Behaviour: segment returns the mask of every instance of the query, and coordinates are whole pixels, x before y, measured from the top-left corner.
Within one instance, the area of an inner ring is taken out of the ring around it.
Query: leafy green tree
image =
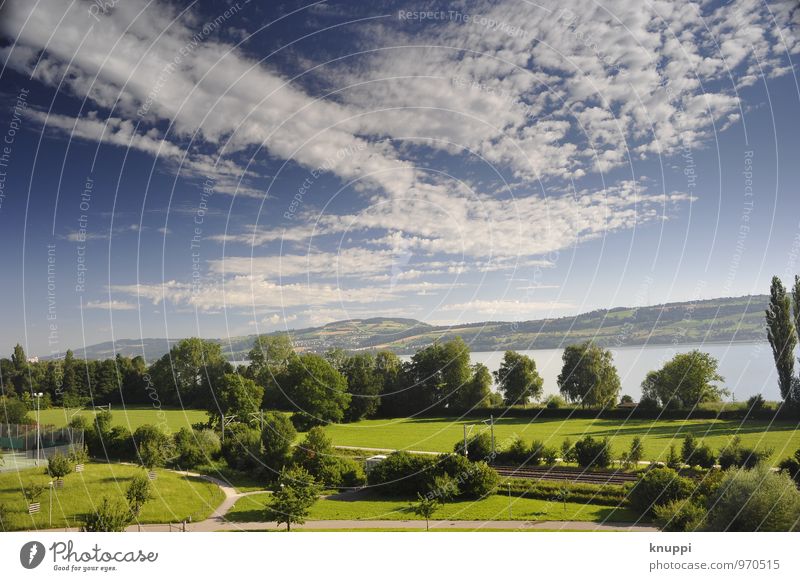
[[[258,427],[262,402],[264,395],[264,389],[254,381],[235,373],[224,374],[216,387],[216,401],[211,401],[207,409],[212,425],[221,425],[222,417],[230,418],[235,416],[239,422]]]
[[[92,512],[85,516],[83,525],[81,530],[84,532],[123,532],[130,522],[131,516],[130,510],[122,505],[120,502],[112,501],[107,497],[104,497],[98,507]]]
[[[288,464],[293,443],[298,435],[290,419],[286,414],[279,412],[267,412],[264,416],[264,426],[261,436],[264,462],[265,466],[277,474]]]
[[[660,530],[668,532],[687,532],[699,530],[703,525],[704,520],[706,516],[706,509],[690,497],[689,499],[675,500],[670,501],[662,505],[655,506],[653,510],[655,523],[657,524]]]
[[[168,435],[160,430],[157,426],[146,424],[137,428],[133,434],[137,454],[142,466],[150,470],[166,465],[167,462],[173,458],[175,451],[173,439]]]
[[[224,357],[220,344],[198,338],[188,338],[180,341],[171,348],[169,352],[153,364],[150,371],[154,385],[158,387],[162,403],[180,404],[185,407],[197,406],[208,409],[211,404],[213,388],[219,384],[225,374],[234,371],[231,365]]]
[[[136,520],[139,516],[142,508],[147,501],[151,499],[152,495],[152,488],[150,480],[144,474],[136,474],[129,484],[125,494],[129,507],[132,518]]]
[[[225,437],[221,447],[222,455],[228,465],[236,470],[249,471],[257,470],[261,467],[262,449],[262,432],[245,424],[235,423],[226,428]]]
[[[321,489],[317,484],[313,476],[303,468],[297,467],[288,469],[284,468],[279,476],[270,501],[266,508],[265,515],[266,520],[275,522],[279,525],[286,522],[287,532],[291,530],[291,525],[304,523],[311,508],[318,498]]]
[[[669,451],[666,462],[667,467],[676,471],[681,469],[683,464],[680,455],[678,454],[674,445],[670,445]]]
[[[492,382],[492,374],[484,364],[478,363],[472,366],[472,373],[471,377],[467,383],[451,396],[448,408],[458,411],[465,411],[480,407],[484,407],[489,405],[490,401]]]
[[[11,424],[31,424],[35,423],[30,417],[28,408],[23,402],[18,399],[5,396],[0,396],[0,423]]]
[[[491,435],[485,431],[468,438],[466,442],[466,455],[468,459],[476,462],[492,458],[492,442]],[[455,443],[453,450],[456,454],[464,455],[464,441],[463,439]]]
[[[794,352],[797,345],[797,336],[791,310],[791,300],[778,276],[773,276],[771,284],[769,305],[766,312],[767,337],[771,346],[778,376],[778,381],[781,397],[787,401],[791,399],[793,382],[794,360]],[[796,283],[795,292],[800,294]]]
[[[567,346],[562,356],[563,362],[562,370],[558,378],[558,383],[561,393],[568,401],[579,403],[583,406],[594,406],[607,407],[615,405],[620,389],[620,380],[616,369],[613,363],[613,357],[611,352],[596,345],[590,341]]]
[[[514,351],[506,351],[500,367],[494,374],[495,380],[501,393],[503,394],[506,405],[527,404],[531,399],[535,400],[542,396],[543,381],[538,373],[533,359]]]
[[[800,530],[800,494],[794,482],[788,475],[774,472],[767,465],[762,465],[752,470],[737,469],[728,472],[716,492],[709,500],[705,529],[711,531],[753,532],[759,531],[787,532]]]
[[[779,464],[780,471],[787,474],[800,486],[800,447],[794,453],[792,457],[782,460]]]
[[[418,498],[416,502],[412,503],[409,508],[414,514],[421,518],[424,518],[426,522],[426,530],[429,530],[429,520],[432,518],[439,506],[439,501],[435,498],[418,494]]]
[[[678,475],[675,470],[668,468],[654,468],[643,474],[631,490],[629,494],[629,502],[633,508],[643,515],[651,515],[656,505],[663,505],[675,500],[683,500],[689,497],[694,488],[691,481]]]
[[[681,452],[681,458],[684,463],[691,466],[691,460],[697,449],[698,444],[696,439],[692,433],[688,433],[685,437],[682,443]]]
[[[341,361],[341,372],[346,378],[349,393],[351,397],[350,404],[346,411],[345,419],[351,422],[374,416],[377,411],[380,401],[380,397],[383,387],[383,378],[376,366],[376,357],[370,353],[362,353],[346,357]]]
[[[10,379],[15,388],[16,392],[20,394],[31,391],[33,388],[28,386],[28,380],[29,366],[24,349],[18,342],[14,348],[11,359],[13,366],[14,373]]]
[[[303,442],[294,449],[293,458],[295,464],[309,471],[313,476],[318,477],[326,460],[332,456],[334,452],[333,444],[331,439],[320,426],[310,429]]]
[[[347,380],[327,361],[321,356],[309,352],[301,355],[292,357],[281,382],[292,400],[295,413],[292,420],[298,430],[304,431],[315,425],[341,422],[352,398],[347,392]]]
[[[693,350],[688,353],[678,354],[659,370],[649,372],[642,384],[642,390],[643,396],[657,399],[665,407],[689,408],[703,402],[718,401],[729,391],[714,384],[725,380],[717,371],[718,361],[710,355],[697,350]]]
[[[597,440],[588,435],[577,441],[574,447],[575,458],[580,466],[586,468],[606,468],[611,464],[613,457],[609,439]]]
[[[253,347],[248,353],[247,358],[250,363],[248,368],[252,374],[252,379],[257,379],[263,371],[270,370],[274,373],[278,373],[285,368],[288,363],[289,359],[294,353],[293,345],[288,334],[282,333],[281,334],[265,335],[261,335],[255,339]]]
[[[74,467],[71,461],[65,456],[59,453],[56,453],[48,459],[48,464],[47,471],[48,475],[58,480],[61,480],[73,471]]]

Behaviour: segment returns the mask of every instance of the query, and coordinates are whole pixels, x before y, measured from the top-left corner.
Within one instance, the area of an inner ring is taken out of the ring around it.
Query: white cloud
[[[129,302],[116,300],[111,300],[109,301],[88,301],[83,307],[87,309],[110,310],[119,311],[136,310],[137,306],[134,304]]]
[[[513,300],[499,300],[475,300],[467,302],[451,304],[442,307],[440,311],[456,311],[473,317],[477,315],[484,317],[503,317],[513,319],[523,319],[557,310],[571,309],[575,307],[573,304],[555,301],[550,302]]]

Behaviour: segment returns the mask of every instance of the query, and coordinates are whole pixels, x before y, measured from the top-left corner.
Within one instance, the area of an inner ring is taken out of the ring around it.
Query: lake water
[[[781,400],[770,346],[766,341],[758,343],[708,344],[691,344],[660,346],[646,346],[626,347],[611,349],[621,381],[621,394],[629,394],[637,401],[641,394],[640,386],[648,371],[656,370],[675,355],[697,349],[709,353],[719,361],[719,372],[725,379],[724,384],[738,402],[760,392],[766,400]],[[543,349],[519,351],[535,360],[539,374],[543,377],[545,395],[558,394],[557,379],[562,367],[562,349]],[[504,352],[472,352],[471,356],[473,363],[479,362],[484,364],[492,371],[498,370]]]

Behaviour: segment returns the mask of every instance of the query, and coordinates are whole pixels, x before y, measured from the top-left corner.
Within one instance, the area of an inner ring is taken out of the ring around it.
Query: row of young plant
[[[520,436],[515,437],[509,445],[497,451],[493,451],[491,436],[484,432],[466,440],[467,457],[487,458],[491,456],[495,464],[521,466],[552,466],[559,462],[576,464],[582,468],[591,469],[604,469],[617,465],[627,469],[636,469],[644,459],[645,449],[641,437],[634,437],[628,449],[615,456],[609,438],[596,439],[588,435],[574,442],[567,437],[557,449],[538,440],[528,443]],[[734,436],[728,444],[716,452],[689,432],[684,438],[679,452],[674,444],[670,446],[669,453],[663,464],[671,468],[696,467],[708,469],[718,465],[723,469],[734,467],[752,467],[772,456],[772,449],[760,450],[743,446],[739,436]],[[464,453],[464,441],[457,441],[454,447],[455,452]]]

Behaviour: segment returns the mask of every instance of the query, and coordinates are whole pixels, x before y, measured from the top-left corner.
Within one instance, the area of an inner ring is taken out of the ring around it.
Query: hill
[[[399,353],[410,353],[437,340],[447,340],[460,335],[474,351],[557,348],[570,343],[591,339],[606,347],[616,347],[649,344],[662,345],[702,342],[765,341],[764,314],[769,298],[764,294],[732,298],[724,298],[641,307],[625,307],[597,310],[574,316],[518,322],[486,322],[445,326],[433,326],[413,319],[393,318],[355,319],[335,322],[322,326],[290,331],[296,348],[305,351],[322,352],[331,348],[350,350],[389,349]],[[176,339],[150,339],[120,340],[85,347],[85,356],[91,359],[111,357],[117,352],[131,356],[146,353],[149,362],[165,354]],[[253,344],[254,335],[219,340],[231,360],[242,360]],[[76,356],[84,357],[84,349],[75,349]]]

